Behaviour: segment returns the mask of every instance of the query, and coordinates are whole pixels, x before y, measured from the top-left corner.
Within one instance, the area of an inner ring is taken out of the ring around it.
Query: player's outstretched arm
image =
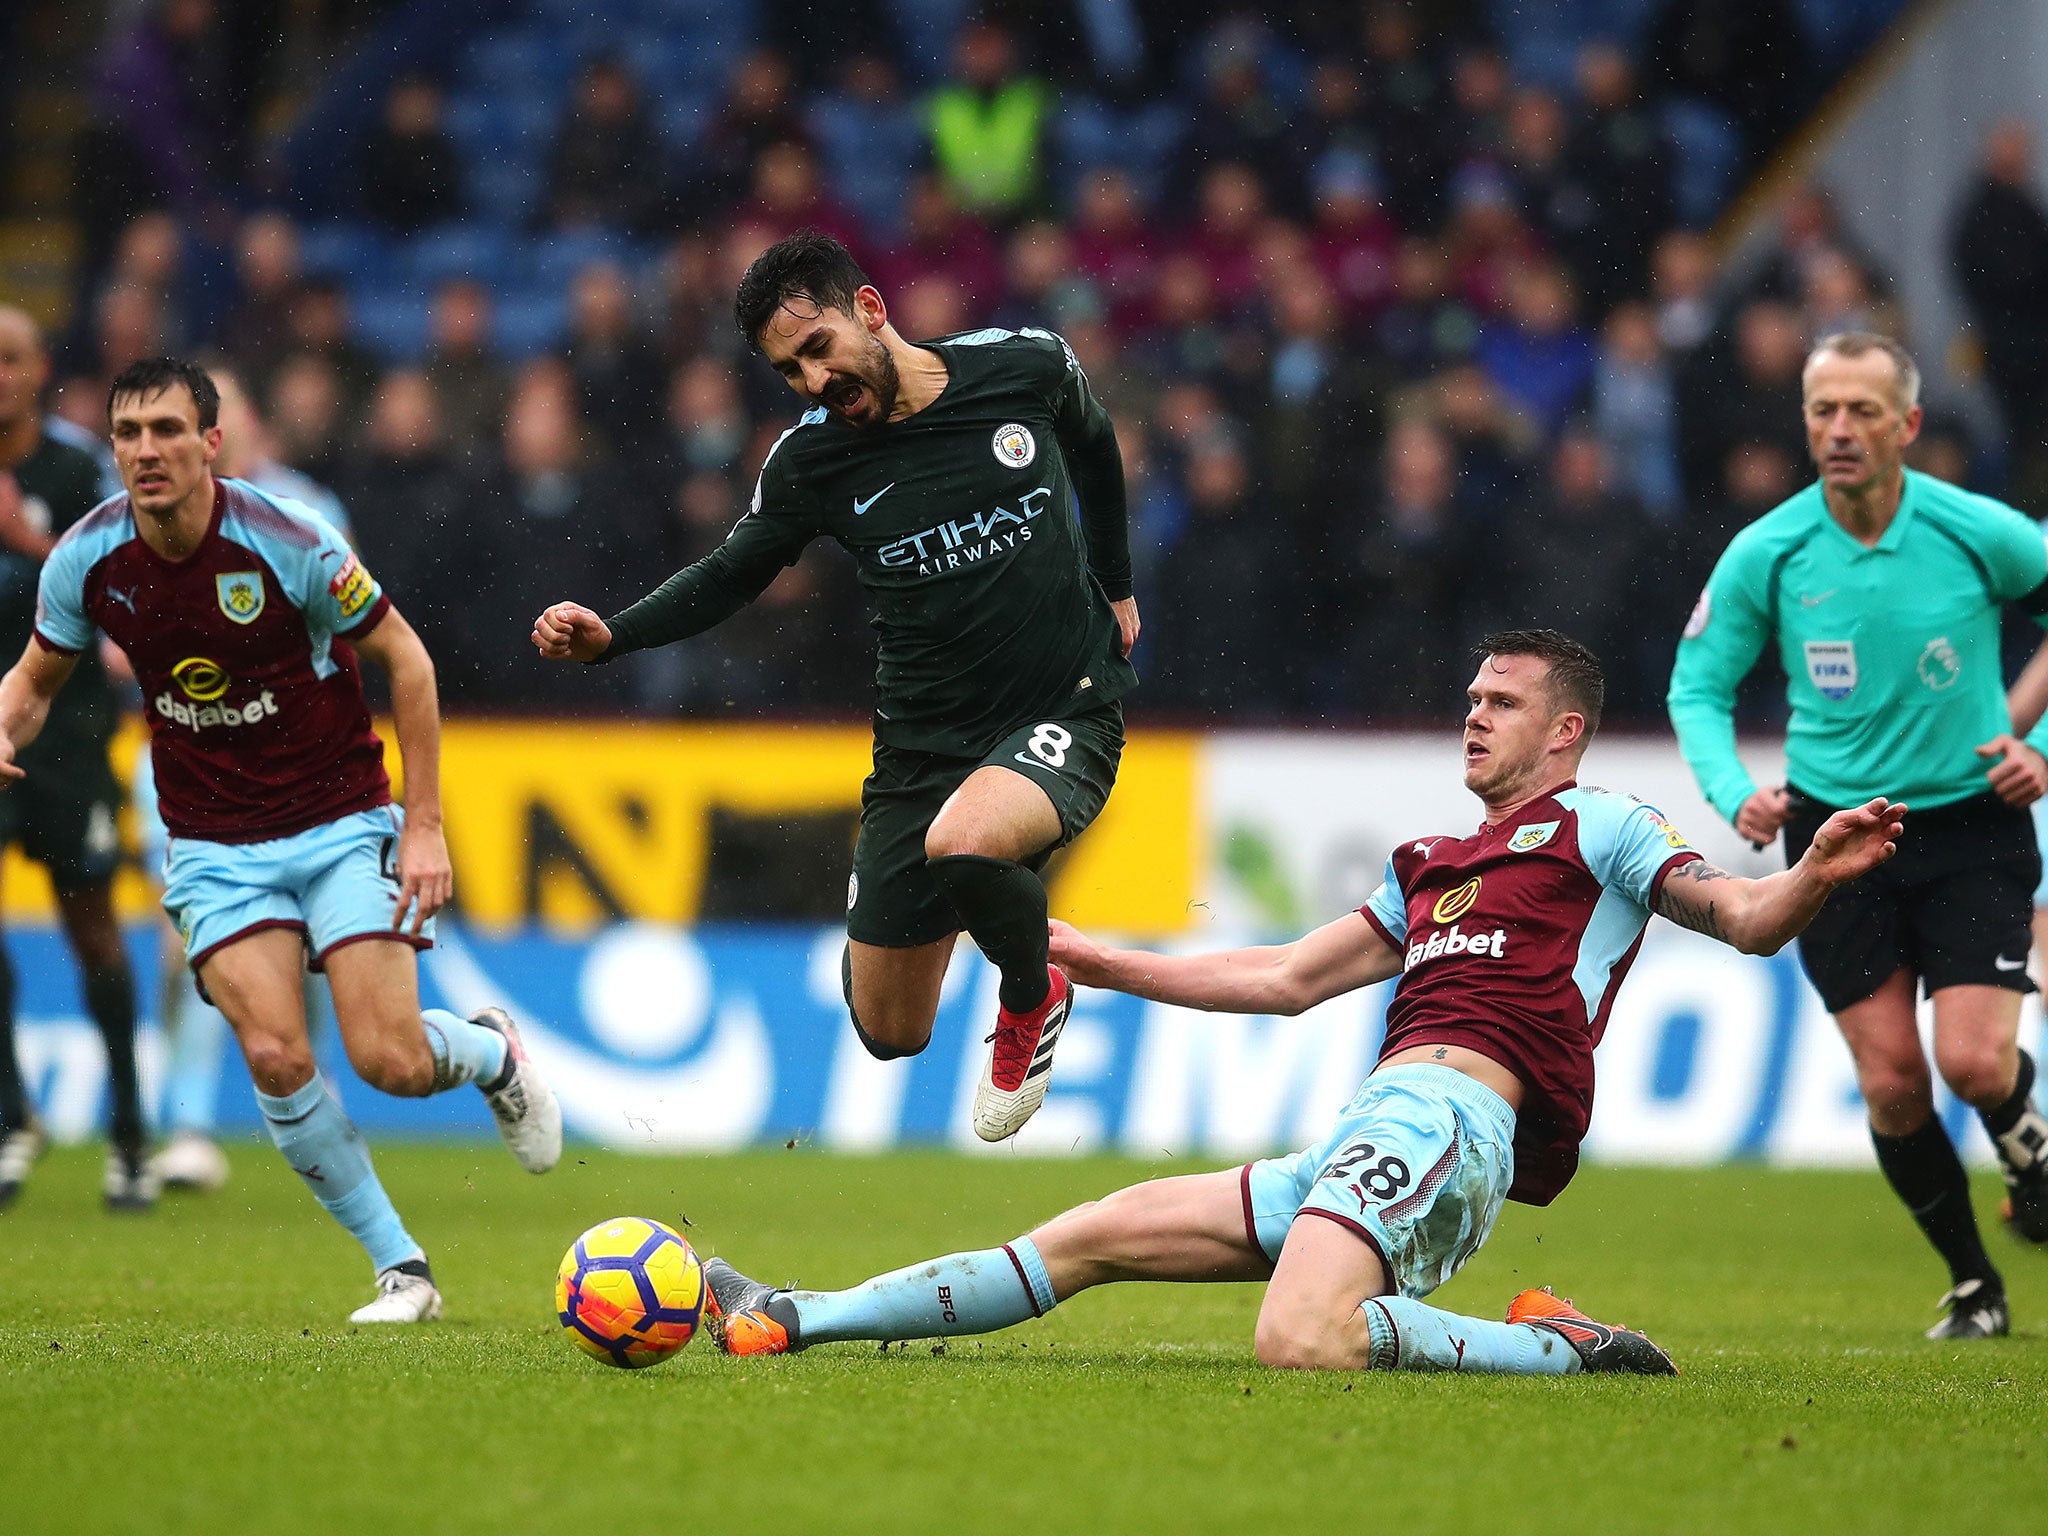
[[[77,665],[77,655],[49,650],[32,636],[18,662],[0,680],[0,787],[26,776],[13,760],[16,752],[34,740],[45,723],[52,702]]]
[[[1403,956],[1362,916],[1353,912],[1289,944],[1183,956],[1111,948],[1056,919],[1050,925],[1050,957],[1077,983],[1204,1011],[1296,1015],[1328,999],[1399,974]]]
[[[1773,954],[1804,930],[1836,887],[1858,878],[1892,856],[1907,811],[1904,805],[1877,798],[1860,807],[1835,813],[1816,833],[1812,843],[1796,864],[1781,873],[1758,879],[1737,878],[1701,859],[1682,864],[1665,878],[1655,898],[1656,911],[1680,925],[1722,941],[1748,954]]]
[[[402,929],[409,909],[413,914],[410,931],[417,936],[426,920],[450,900],[453,884],[452,866],[443,833],[439,778],[440,724],[435,670],[430,656],[416,632],[394,607],[368,633],[352,640],[357,651],[383,669],[389,677],[396,733],[404,774],[405,822],[399,839],[397,866],[401,890],[391,926]]]

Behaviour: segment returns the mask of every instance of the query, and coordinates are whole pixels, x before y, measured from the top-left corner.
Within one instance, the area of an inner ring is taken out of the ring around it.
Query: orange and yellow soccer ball
[[[560,1263],[556,1288],[557,1315],[569,1338],[588,1354],[611,1365],[631,1369],[652,1365],[685,1347],[697,1330],[709,1298],[699,1259],[681,1233],[660,1222],[633,1216],[604,1221],[578,1237]]]

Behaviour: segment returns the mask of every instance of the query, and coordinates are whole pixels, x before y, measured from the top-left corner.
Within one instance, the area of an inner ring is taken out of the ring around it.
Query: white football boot
[[[108,1150],[103,1173],[103,1197],[106,1208],[113,1212],[145,1213],[155,1209],[162,1186],[145,1149],[113,1147]]]
[[[214,1140],[200,1132],[182,1131],[175,1134],[153,1160],[152,1168],[164,1187],[212,1192],[223,1186],[229,1174],[229,1162],[224,1152]]]
[[[563,1144],[561,1110],[554,1093],[524,1049],[517,1026],[505,1011],[491,1006],[472,1016],[471,1022],[499,1031],[507,1041],[509,1075],[497,1090],[483,1090],[505,1144],[522,1167],[535,1174],[546,1173],[558,1163]]]
[[[355,1324],[402,1324],[432,1321],[441,1317],[441,1297],[422,1258],[382,1270],[376,1276],[377,1298],[354,1311],[348,1320]]]
[[[1015,1134],[1041,1106],[1047,1090],[1055,1047],[1072,1008],[1073,988],[1063,970],[1049,964],[1047,997],[1034,1009],[1021,1015],[1000,1008],[996,1030],[987,1038],[993,1048],[977,1087],[972,1116],[973,1131],[984,1141],[996,1143]]]
[[[4,1209],[14,1199],[46,1144],[40,1126],[32,1122],[27,1126],[0,1137],[0,1209]]]

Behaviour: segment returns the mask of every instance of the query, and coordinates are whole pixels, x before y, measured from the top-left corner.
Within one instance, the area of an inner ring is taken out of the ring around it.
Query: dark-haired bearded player
[[[995,1142],[1015,1133],[1043,1101],[1055,1045],[1072,1003],[1068,978],[1048,962],[1046,893],[1037,871],[1099,815],[1113,784],[1124,740],[1120,697],[1136,680],[1127,658],[1140,628],[1131,582],[1122,463],[1113,428],[1067,345],[1049,332],[988,329],[911,345],[890,326],[884,301],[841,245],[809,232],[773,245],[744,274],[734,307],[740,332],[813,408],[770,449],[750,510],[719,549],[610,621],[572,602],[553,605],[537,619],[533,638],[546,658],[597,662],[701,633],[741,609],[821,535],[853,553],[881,630],[873,775],[867,780],[849,890],[844,985],[855,1031],[878,1059],[915,1054],[930,1040],[942,980],[961,928],[1001,971],[1000,1012],[972,1114],[977,1135]]]
[[[730,1354],[769,1354],[831,1341],[904,1339],[988,1332],[1038,1315],[1085,1288],[1120,1280],[1269,1281],[1254,1336],[1259,1360],[1280,1367],[1571,1374],[1586,1370],[1670,1374],[1671,1360],[1643,1335],[1596,1322],[1544,1289],[1520,1293],[1502,1324],[1449,1313],[1423,1303],[1488,1237],[1506,1198],[1546,1205],[1571,1179],[1591,1109],[1594,1050],[1651,911],[1748,952],[1773,953],[1810,923],[1833,889],[1887,859],[1905,810],[1882,799],[1833,815],[1791,869],[1760,880],[1735,879],[1705,862],[1655,811],[1633,798],[1575,784],[1578,764],[1599,717],[1604,687],[1594,657],[1567,637],[1539,629],[1493,635],[1469,691],[1463,781],[1485,804],[1486,818],[1472,835],[1427,837],[1399,846],[1368,905],[1288,945],[1182,957],[1113,950],[1057,924],[1051,952],[1081,982],[1188,1008],[1285,1016],[1398,974],[1379,1064],[1326,1137],[1305,1151],[1221,1172],[1149,1181],[1075,1209],[1000,1247],[930,1260],[839,1292],[775,1291],[714,1258],[706,1266]]]

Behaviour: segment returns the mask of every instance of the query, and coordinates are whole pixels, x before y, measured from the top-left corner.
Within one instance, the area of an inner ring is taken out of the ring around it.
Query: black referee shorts
[[[1836,890],[1798,941],[1802,963],[1826,1007],[1834,1014],[1871,996],[1890,975],[1903,968],[1914,974],[1928,994],[1953,985],[1991,985],[2022,993],[2036,990],[2027,974],[2034,892],[2043,871],[2031,815],[1987,793],[1929,810],[1910,810],[1893,858],[1855,882]],[[1795,790],[1784,834],[1787,865],[1800,858],[1833,809]]]

